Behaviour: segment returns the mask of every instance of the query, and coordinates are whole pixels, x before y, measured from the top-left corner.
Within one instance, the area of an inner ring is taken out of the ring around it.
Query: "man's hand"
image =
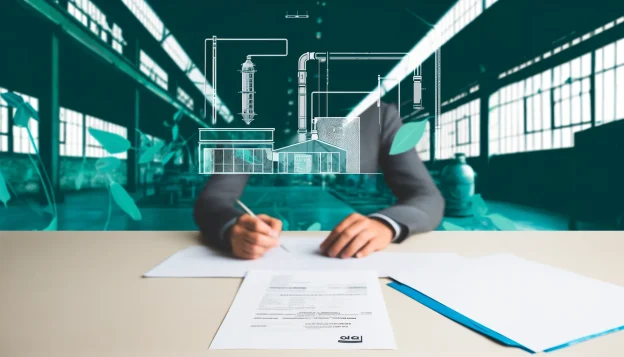
[[[350,258],[354,256],[358,258],[364,257],[375,251],[381,250],[390,244],[394,235],[392,229],[382,222],[361,215],[354,212],[346,218],[338,225],[334,229],[320,246],[322,253],[330,257]]]
[[[232,227],[229,234],[233,254],[237,257],[243,259],[256,259],[263,256],[266,252],[275,247],[279,246],[279,238],[282,228],[282,221],[263,214],[253,217],[247,214],[243,214]]]

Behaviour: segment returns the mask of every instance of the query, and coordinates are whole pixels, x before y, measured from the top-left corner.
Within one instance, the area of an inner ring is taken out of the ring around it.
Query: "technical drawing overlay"
[[[282,148],[274,149],[274,128],[245,128],[239,129],[213,128],[199,129],[199,138],[198,149],[200,174],[327,174],[359,174],[361,167],[361,148],[360,117],[355,116],[339,117],[330,116],[328,112],[329,94],[373,94],[369,91],[329,91],[329,60],[350,61],[401,60],[406,53],[382,52],[306,52],[299,57],[298,66],[298,120],[297,143]],[[205,58],[204,64],[206,68],[206,49],[208,41],[212,41],[212,76],[213,98],[217,93],[217,41],[285,41],[286,47],[285,54],[248,54],[240,71],[242,80],[241,97],[242,107],[241,111],[242,119],[248,126],[255,118],[255,67],[251,57],[288,56],[288,40],[284,38],[218,38],[214,36],[204,40]],[[307,62],[312,60],[327,63],[326,86],[324,91],[319,90],[308,93],[307,82]],[[414,72],[414,109],[422,109],[421,79],[420,66]],[[314,116],[314,95],[323,94],[327,95],[325,116]],[[377,75],[378,93],[377,107],[381,108],[381,98],[385,93],[383,82],[387,80],[399,82],[399,118],[401,99],[399,78],[388,78]],[[308,117],[307,98],[310,94],[310,126],[308,129]],[[217,106],[213,106],[212,124],[216,125],[216,114]],[[379,125],[381,125],[381,113],[379,112]]]
[[[354,117],[348,118],[346,117],[319,117],[314,119],[315,127],[317,127],[318,135],[319,140],[336,146],[342,148],[347,152],[346,173],[360,173],[360,117]]]
[[[249,125],[255,116],[254,105],[254,76],[255,70],[253,62],[251,60],[252,57],[283,57],[288,56],[288,39],[284,38],[217,38],[217,36],[204,39],[204,73],[206,73],[207,59],[207,45],[208,41],[212,41],[212,86],[213,90],[212,95],[214,101],[217,95],[217,41],[284,41],[286,46],[285,53],[281,54],[248,54],[246,60],[242,65],[241,73],[242,77],[242,111],[241,113],[246,124]],[[214,104],[212,107],[212,117],[211,121],[212,125],[216,125],[217,121],[217,108]],[[204,95],[207,96],[207,79],[204,74]],[[204,113],[206,113],[206,101],[204,101]]]

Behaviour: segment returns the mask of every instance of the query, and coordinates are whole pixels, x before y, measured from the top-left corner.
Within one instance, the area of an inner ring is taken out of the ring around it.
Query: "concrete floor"
[[[241,200],[257,213],[265,213],[288,222],[288,230],[304,230],[312,223],[319,222],[324,230],[329,230],[355,209],[322,187],[299,187],[295,190],[287,187],[248,187]],[[189,197],[184,201],[173,205],[146,197],[136,197],[143,217],[141,221],[134,221],[123,212],[114,202],[110,205],[111,214],[107,230],[196,230],[192,215],[193,199]],[[66,194],[64,203],[58,204],[58,230],[102,230],[106,227],[109,207],[109,198],[106,190]],[[514,221],[520,230],[568,230],[567,216],[532,208],[501,202],[488,202],[490,211],[501,214]],[[9,202],[9,208],[0,208],[0,230],[42,230],[49,224],[51,217],[49,211],[33,200],[18,198]],[[359,197],[355,206],[363,213],[371,213],[387,204],[387,199],[363,198]],[[457,219],[449,218],[450,222],[461,225],[469,224],[472,218]]]

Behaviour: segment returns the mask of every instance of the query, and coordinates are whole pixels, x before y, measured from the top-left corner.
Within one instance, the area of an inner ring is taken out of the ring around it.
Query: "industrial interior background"
[[[37,113],[27,123],[13,107],[21,104],[19,97],[0,98],[0,202],[0,230],[195,230],[192,215],[193,202],[208,176],[198,174],[197,128],[211,127],[212,97],[204,98],[204,40],[215,35],[220,37],[289,38],[289,57],[256,58],[256,116],[250,127],[275,129],[275,148],[292,143],[297,131],[297,59],[303,52],[409,52],[434,26],[441,35],[441,127],[436,133],[433,117],[416,149],[439,185],[444,186],[444,173],[470,185],[470,169],[454,160],[455,154],[464,153],[476,176],[477,205],[514,222],[504,228],[521,230],[624,229],[624,171],[623,167],[624,103],[624,6],[620,0],[408,0],[360,1],[344,0],[259,1],[133,0],[3,0],[0,6],[0,93],[14,92],[29,103]],[[394,201],[381,175],[273,175],[253,175],[242,199],[253,210],[281,218],[289,230],[302,230],[317,222],[323,230],[330,229],[350,212],[370,213]],[[240,117],[240,68],[248,53],[283,51],[281,43],[219,44],[218,127],[247,127]],[[390,72],[397,62],[347,62],[332,64],[330,90],[371,91],[377,86],[377,76]],[[414,112],[411,99],[412,75],[402,80],[401,112],[405,123],[432,115],[434,106],[434,55],[422,63],[424,111]],[[320,103],[331,116],[346,116],[362,99],[363,95],[344,95]],[[498,229],[480,215],[444,218],[451,229]],[[118,135],[129,140],[129,147],[110,155],[103,148],[93,129]],[[313,63],[307,74],[310,88],[325,88],[325,69]],[[384,95],[383,101],[398,103],[396,88]],[[286,14],[298,14],[308,18],[286,18]]]

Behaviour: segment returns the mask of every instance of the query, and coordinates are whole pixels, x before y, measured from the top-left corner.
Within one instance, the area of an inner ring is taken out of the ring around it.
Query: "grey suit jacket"
[[[377,212],[397,222],[402,228],[398,242],[412,234],[430,231],[436,228],[442,220],[444,205],[444,200],[415,150],[396,155],[389,154],[393,139],[402,124],[396,107],[382,102],[381,111],[375,104],[360,116],[360,173],[377,173],[380,169],[388,186],[397,199],[396,204]],[[235,201],[240,197],[249,177],[248,175],[219,175],[212,175],[197,199],[194,211],[194,218],[206,243],[214,243],[228,246],[220,238],[221,231],[226,224],[244,213],[235,207]]]

